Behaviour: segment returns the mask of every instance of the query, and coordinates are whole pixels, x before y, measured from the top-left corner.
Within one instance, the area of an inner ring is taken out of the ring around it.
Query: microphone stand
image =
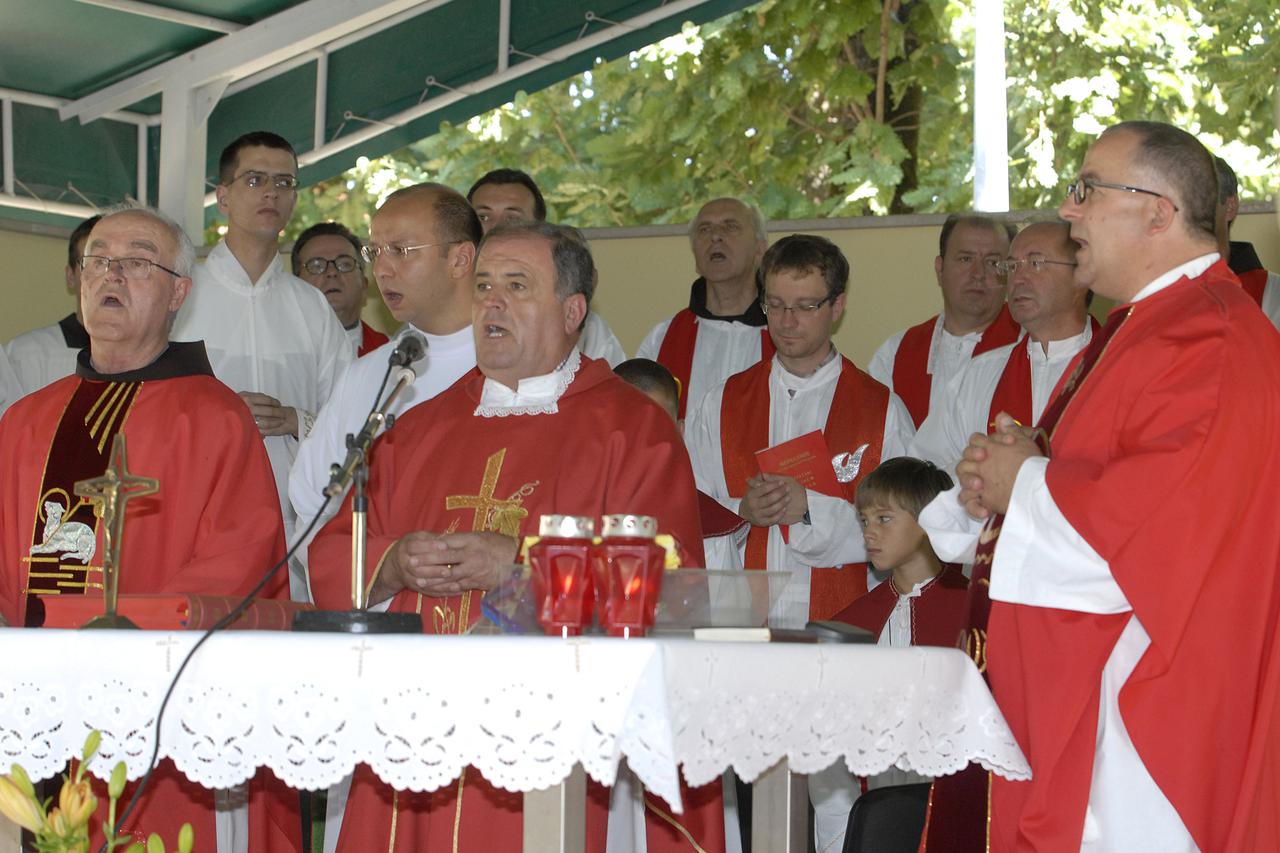
[[[348,611],[303,611],[295,616],[293,630],[307,632],[385,633],[422,633],[421,615],[414,613],[368,611],[366,568],[366,555],[368,498],[365,488],[368,477],[367,457],[373,441],[384,425],[390,429],[395,417],[387,413],[394,401],[416,378],[415,372],[407,366],[401,366],[396,383],[379,406],[369,416],[360,433],[346,436],[348,451],[343,463],[332,466],[330,482],[323,491],[326,496],[335,497],[341,494],[349,483],[353,485],[352,512],[352,609]]]

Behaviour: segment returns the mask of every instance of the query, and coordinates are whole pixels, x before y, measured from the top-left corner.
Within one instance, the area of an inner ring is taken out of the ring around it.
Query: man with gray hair
[[[680,384],[679,419],[695,409],[702,396],[732,375],[762,361],[769,361],[775,351],[759,301],[761,290],[758,268],[767,246],[765,223],[758,209],[734,198],[719,198],[704,204],[690,225],[689,234],[698,277],[693,283],[688,307],[651,329],[636,352],[637,357],[652,359],[667,367]]]
[[[214,377],[202,342],[170,341],[174,319],[190,289],[194,250],[182,230],[160,213],[143,209],[127,209],[105,215],[89,233],[81,259],[81,298],[89,345],[79,352],[76,372],[20,400],[0,422],[0,450],[9,462],[0,492],[0,615],[11,624],[41,625],[46,607],[72,596],[103,595],[103,521],[88,501],[74,497],[76,482],[105,474],[117,435],[126,438],[131,471],[160,481],[160,492],[129,503],[127,533],[120,558],[119,592],[125,595],[165,593],[241,596],[284,554],[282,525],[269,461],[244,401]],[[185,821],[210,845],[215,837],[214,792],[189,783],[167,762],[161,765],[125,832],[142,827],[172,839]],[[296,814],[283,796],[277,819],[268,818],[256,793],[249,811],[249,850],[280,850],[298,844]],[[263,594],[284,596],[283,576]],[[105,786],[93,780],[100,803],[106,803]]]
[[[369,454],[367,556],[374,569],[369,600],[397,612],[421,613],[427,634],[462,634],[480,618],[480,598],[502,578],[502,567],[517,561],[523,539],[538,533],[541,516],[555,514],[599,518],[609,514],[649,515],[679,543],[684,566],[702,566],[703,557],[692,468],[676,427],[665,413],[612,373],[605,362],[583,358],[575,345],[594,288],[595,270],[589,250],[574,230],[539,221],[494,228],[482,241],[477,259],[471,312],[478,367],[442,393],[404,413]],[[468,768],[457,782],[432,792],[392,791],[363,764],[355,771],[347,810],[361,819],[344,821],[337,845],[338,852],[378,849],[487,851],[519,849],[522,831],[520,802]],[[333,610],[350,608],[351,498],[316,538],[310,549],[311,588],[318,606]],[[704,849],[721,849],[725,837],[718,785],[691,792],[681,823]],[[650,851],[665,837],[688,844],[669,823],[650,821]]]
[[[1264,268],[1252,242],[1230,240],[1230,233],[1239,210],[1238,179],[1232,167],[1221,157],[1214,157],[1214,164],[1218,179],[1218,203],[1217,232],[1220,254],[1227,258],[1229,267],[1236,274],[1245,290],[1275,325],[1280,326],[1280,275]]]

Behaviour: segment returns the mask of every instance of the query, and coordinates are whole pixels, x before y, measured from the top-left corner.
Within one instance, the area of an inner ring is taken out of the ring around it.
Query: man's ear
[[[227,196],[228,196],[228,188],[224,185],[220,183],[215,188],[215,194],[218,211],[224,215],[227,215],[229,211]]]
[[[471,274],[474,269],[477,252],[475,244],[467,240],[452,247],[448,257],[449,274],[455,278],[460,278]]]
[[[176,314],[189,294],[192,281],[190,277],[174,277],[173,282],[174,287],[169,308],[170,314]]]
[[[941,287],[941,274],[943,266],[943,259],[941,255],[935,257],[934,269],[935,267],[935,275],[939,286]]]
[[[585,297],[580,293],[574,293],[563,301],[566,334],[577,334],[587,314],[588,307]]]

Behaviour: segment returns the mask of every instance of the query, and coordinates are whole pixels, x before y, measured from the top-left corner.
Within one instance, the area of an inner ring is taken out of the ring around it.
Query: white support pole
[[[327,108],[328,52],[321,51],[316,60],[316,72],[314,114],[313,149],[317,149],[325,144],[325,125]]]
[[[15,192],[14,141],[13,112],[11,99],[0,99],[0,124],[2,124],[2,143],[0,143],[0,155],[3,159],[3,192],[11,197]]]
[[[506,71],[508,67],[510,54],[510,0],[499,0],[499,25],[497,51],[497,72],[501,73]]]
[[[137,161],[136,174],[137,182],[136,197],[139,204],[146,206],[148,202],[148,185],[149,179],[148,164],[148,127],[140,124],[137,128]]]
[[[1005,59],[1004,0],[975,0],[975,50],[973,91],[974,107],[974,208],[979,211],[1004,212],[1009,210],[1008,146]]]
[[[158,207],[177,221],[197,245],[201,245],[204,223],[203,203],[207,136],[207,111],[198,110],[196,92],[184,81],[174,80],[163,90],[160,150]]]

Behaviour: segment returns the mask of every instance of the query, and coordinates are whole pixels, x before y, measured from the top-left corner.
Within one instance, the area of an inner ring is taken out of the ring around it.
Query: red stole
[[[905,333],[895,354],[892,378],[893,390],[905,403],[918,430],[928,413],[931,390],[932,376],[927,370],[935,326],[943,320],[940,315],[908,329]],[[974,350],[973,357],[1015,342],[1021,333],[1020,327],[1014,322],[1005,305],[983,333]]]
[[[990,814],[989,797],[992,781],[990,772],[975,764],[956,774],[936,779],[931,790],[925,828],[919,853],[987,853],[990,849]],[[959,635],[959,645],[974,661],[990,686],[986,663],[987,628],[991,607],[989,595],[991,565],[1004,515],[994,515],[988,519],[981,533],[975,557],[966,624]],[[1089,345],[1076,356],[1037,425],[1037,441],[1043,454],[1049,454],[1049,439],[1070,402],[1130,313],[1129,307],[1113,312],[1102,330],[1096,329]],[[1021,352],[1028,364],[1026,382],[1029,389],[1029,362],[1024,345],[1014,349]],[[993,399],[991,418],[999,411]]]
[[[911,611],[912,645],[953,647],[967,615],[968,580],[954,564],[943,564],[941,573],[922,587],[919,595],[909,600]],[[897,603],[899,595],[892,581],[885,581],[833,616],[832,619],[867,629],[879,637]]]
[[[47,594],[84,595],[86,588],[101,589],[101,556],[94,553],[98,520],[91,503],[74,495],[76,481],[101,476],[106,469],[114,437],[123,427],[141,384],[137,382],[106,382],[81,380],[66,406],[50,445],[35,510],[25,593],[32,597]],[[43,616],[43,609],[30,597],[28,603],[29,619]],[[62,512],[60,521],[49,515],[49,507]],[[98,565],[90,565],[96,556]]]
[[[678,417],[681,421],[685,418],[688,399],[688,392],[698,331],[698,316],[691,310],[686,308],[674,315],[665,334],[656,360],[670,371],[679,383]],[[767,363],[773,358],[775,348],[766,326],[760,329],[761,339],[761,363]]]
[[[1007,412],[1023,425],[1033,424],[1032,373],[1027,341],[1025,335],[1014,346],[996,387],[989,410],[987,431],[994,430],[996,415],[1002,411]],[[1098,333],[1100,326],[1090,314],[1088,320],[1094,335]],[[1069,363],[1064,375],[1069,375],[1079,360],[1078,356]]]
[[[769,446],[770,391],[768,387],[772,358],[729,378],[724,388],[721,416],[721,449],[727,489],[730,495],[739,499],[747,491],[747,480],[759,473],[754,453]],[[856,478],[842,486],[846,499],[852,503],[858,482],[879,464],[890,391],[841,356],[841,369],[823,433],[828,448],[833,454],[850,453],[867,444]],[[811,573],[809,619],[826,620],[866,592],[866,563],[855,563],[837,569],[814,568]],[[744,564],[748,569],[766,568],[768,528],[753,526],[747,536]]]
[[[388,341],[388,337],[382,333],[373,328],[361,320],[362,338],[360,346],[358,348],[357,357],[365,355]]]

